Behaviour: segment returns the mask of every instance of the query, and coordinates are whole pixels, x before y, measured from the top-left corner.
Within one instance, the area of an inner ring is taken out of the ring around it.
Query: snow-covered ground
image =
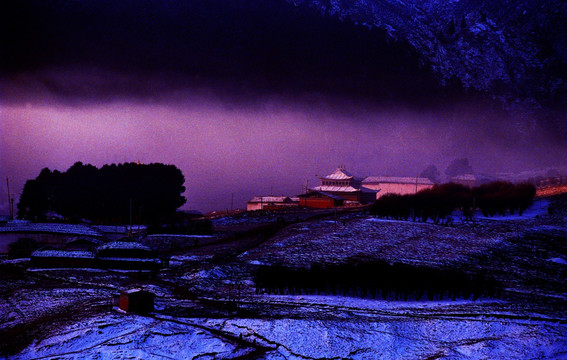
[[[55,358],[64,359],[105,358],[182,359],[230,359],[255,353],[257,359],[474,359],[564,359],[567,351],[567,325],[565,319],[525,318],[520,319],[500,314],[483,313],[482,309],[493,304],[493,300],[475,301],[401,302],[379,301],[328,296],[265,296],[265,303],[293,307],[296,316],[281,318],[183,318],[159,315],[142,316],[108,313],[86,319],[60,329],[55,333],[36,341],[13,358],[19,359]],[[459,313],[472,303],[479,312],[474,314]]]
[[[224,331],[230,332],[275,348],[265,359],[319,359],[323,358],[344,359],[511,359],[565,359],[567,326],[550,323],[520,323],[503,320],[484,319],[477,321],[448,320],[444,319],[414,319],[410,318],[390,319],[377,318],[365,321],[345,319],[341,321],[290,319],[214,319],[203,322],[209,326],[215,326]]]
[[[183,323],[133,315],[110,314],[105,316],[90,318],[61,329],[56,334],[37,341],[13,358],[20,359],[55,358],[62,359],[196,359],[232,359],[251,353],[253,349],[241,346],[197,327]]]
[[[354,257],[377,258],[394,262],[404,262],[418,264],[434,264],[461,261],[475,254],[482,254],[501,243],[506,239],[517,238],[523,222],[537,220],[536,216],[546,215],[549,204],[548,200],[538,200],[521,216],[516,214],[498,217],[484,218],[478,213],[474,222],[466,223],[456,216],[450,227],[426,222],[403,221],[365,216],[334,220],[323,219],[295,225],[288,228],[264,244],[241,255],[241,259],[251,264],[280,264],[298,266],[307,266],[313,263],[343,262]]]
[[[413,263],[437,263],[458,260],[471,254],[481,252],[503,240],[503,234],[495,234],[480,228],[473,228],[469,226],[447,227],[426,223],[419,223],[377,219],[369,217],[350,219],[345,226],[341,222],[315,221],[309,224],[309,230],[305,230],[306,225],[302,224],[291,228],[260,246],[249,251],[241,257],[244,261],[272,264],[282,263],[288,265],[306,266],[312,263],[344,262],[353,257],[379,258],[391,261],[403,261]]]
[[[229,262],[212,261],[214,253],[180,253],[171,259],[177,266],[160,273],[157,279],[141,280],[123,273],[82,269],[26,270],[26,261],[3,261],[0,270],[0,289],[5,296],[0,297],[0,335],[16,333],[20,326],[41,326],[30,344],[22,341],[13,359],[55,358],[66,359],[92,358],[209,359],[253,358],[258,359],[509,359],[567,359],[567,320],[563,279],[567,257],[561,244],[567,233],[566,224],[546,212],[548,204],[540,201],[521,217],[510,216],[499,219],[478,219],[474,224],[456,221],[450,226],[378,219],[360,214],[347,214],[340,218],[311,220],[289,226],[262,244],[249,249]],[[304,266],[314,262],[340,263],[352,257],[409,263],[489,269],[505,280],[506,296],[499,299],[477,299],[400,301],[325,295],[256,295],[253,272],[260,265],[279,264]],[[111,295],[135,285],[157,294],[155,312],[147,316],[121,314],[109,310]],[[21,272],[10,275],[5,268],[20,267]],[[183,288],[199,298],[184,297]],[[65,320],[51,327],[50,322],[61,317]]]

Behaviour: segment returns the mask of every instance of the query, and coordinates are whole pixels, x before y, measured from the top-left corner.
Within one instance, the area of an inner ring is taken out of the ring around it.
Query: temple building
[[[309,198],[318,199],[320,200],[321,196],[333,200],[334,204],[339,199],[343,199],[343,204],[348,205],[367,204],[375,201],[377,191],[363,186],[361,178],[356,177],[350,173],[343,167],[339,167],[331,174],[326,176],[320,177],[321,185],[308,189],[307,194],[318,192],[319,196],[301,196],[300,205],[309,207]],[[333,202],[329,201],[329,204]]]
[[[387,194],[397,194],[399,195],[414,194],[422,190],[431,189],[435,184],[427,178],[417,177],[392,177],[380,176],[378,177],[367,177],[362,182],[363,186],[370,189],[377,190],[376,199]]]

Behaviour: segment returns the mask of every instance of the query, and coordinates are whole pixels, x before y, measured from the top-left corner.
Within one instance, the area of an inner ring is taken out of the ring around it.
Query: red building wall
[[[311,197],[307,198],[300,198],[300,206],[304,207],[313,208],[331,208],[336,206],[340,206],[343,204],[342,203],[331,198],[325,197]]]

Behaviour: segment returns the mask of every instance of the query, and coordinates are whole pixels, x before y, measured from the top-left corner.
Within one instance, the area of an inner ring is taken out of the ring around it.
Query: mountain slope
[[[526,112],[537,115],[543,121],[567,134],[564,118],[561,113],[567,103],[567,7],[563,2],[554,0],[534,1],[519,1],[457,0],[451,1],[429,0],[424,1],[412,0],[359,1],[337,0],[306,0],[293,3],[314,7],[327,16],[336,16],[345,21],[386,29],[391,37],[408,41],[430,64],[442,84],[457,80],[465,89],[477,91],[498,99],[513,116],[522,117]]]

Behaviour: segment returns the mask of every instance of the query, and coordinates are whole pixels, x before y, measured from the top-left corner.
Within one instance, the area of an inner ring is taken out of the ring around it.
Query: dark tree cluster
[[[173,215],[177,209],[187,201],[182,194],[185,190],[184,184],[185,180],[181,171],[173,165],[166,165],[158,163],[143,165],[132,163],[105,165],[99,169],[94,166],[77,162],[65,172],[53,171],[46,168],[41,171],[38,177],[26,182],[18,204],[18,218],[40,221],[48,220],[53,215],[61,216],[69,220],[85,219],[100,223],[112,223],[121,224],[130,222],[130,217],[137,223],[152,223],[162,221]]]
[[[516,211],[521,215],[533,202],[536,192],[536,188],[532,184],[524,183],[515,185],[509,182],[497,181],[474,188],[472,192],[477,202],[476,206],[480,209],[485,216],[493,216],[498,214],[503,215],[508,211],[513,215]]]
[[[466,219],[471,220],[475,210],[480,209],[485,216],[504,215],[508,212],[512,214],[517,212],[521,215],[533,202],[536,191],[534,186],[526,183],[518,184],[513,184],[509,182],[499,181],[472,188],[453,183],[437,185],[430,189],[426,189],[414,194],[401,195],[397,194],[388,194],[381,197],[370,208],[371,213],[380,217],[387,217],[401,220],[426,221],[430,220],[437,224],[447,222],[450,214],[457,210],[461,210]]]
[[[261,266],[258,270],[256,277],[256,284],[257,292],[263,292],[271,294],[285,294],[336,295],[389,300],[423,300],[469,298],[476,299],[480,297],[499,297],[501,292],[501,286],[495,279],[482,272],[470,274],[458,269],[445,268],[441,269],[398,263],[391,265],[383,260],[366,263],[350,263],[338,265],[323,266],[319,264],[313,264],[308,268],[292,268],[281,266]]]

